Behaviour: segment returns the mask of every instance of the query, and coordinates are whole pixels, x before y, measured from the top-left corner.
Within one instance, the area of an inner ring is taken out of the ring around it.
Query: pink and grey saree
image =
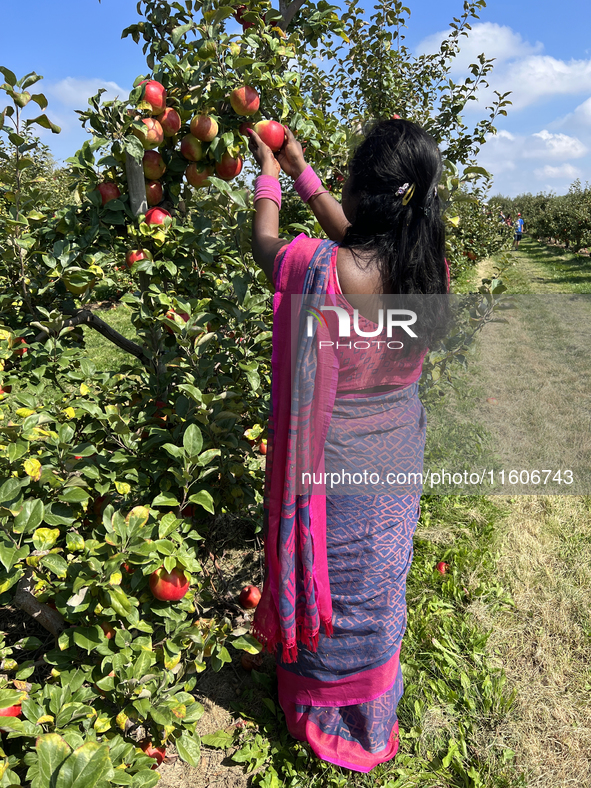
[[[377,395],[352,398],[338,396],[338,356],[329,352],[319,362],[318,345],[329,329],[318,321],[312,338],[292,329],[292,295],[317,296],[328,301],[339,289],[334,277],[337,244],[311,239],[302,234],[278,255],[275,266],[272,405],[267,458],[265,509],[265,585],[255,617],[254,634],[276,655],[279,698],[291,734],[298,739],[308,741],[319,758],[363,773],[394,757],[398,748],[398,723],[396,709],[403,691],[399,649],[406,626],[406,578],[413,558],[412,540],[419,513],[420,490],[410,494],[332,495],[318,482],[303,490],[296,482],[301,469],[330,473],[342,467],[344,453],[361,467],[378,451],[386,454],[391,467],[422,473],[426,420],[416,383]]]

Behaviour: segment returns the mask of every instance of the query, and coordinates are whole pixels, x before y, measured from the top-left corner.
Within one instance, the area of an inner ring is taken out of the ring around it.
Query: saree
[[[290,348],[286,338],[287,318],[275,321],[272,403],[265,502],[265,582],[253,632],[276,656],[279,701],[292,737],[309,743],[318,758],[352,770],[366,772],[395,756],[398,749],[398,723],[396,709],[404,690],[399,652],[407,621],[405,590],[413,555],[413,536],[419,514],[420,491],[411,494],[331,495],[321,483],[302,495],[293,479],[304,459],[312,469],[329,474],[339,469],[346,452],[359,467],[369,467],[376,451],[386,454],[390,468],[422,473],[426,420],[416,384],[374,396],[349,398],[337,396],[338,358],[329,355],[321,365],[315,352],[324,330],[319,324],[313,341],[294,345],[292,330]],[[331,278],[336,244],[300,236],[278,255],[276,267],[275,319],[294,292],[330,296],[336,291]]]

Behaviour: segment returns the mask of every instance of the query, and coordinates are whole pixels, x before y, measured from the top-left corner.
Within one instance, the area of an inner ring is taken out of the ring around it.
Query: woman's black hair
[[[348,185],[351,197],[358,200],[352,224],[347,228],[341,246],[350,250],[359,266],[358,253],[372,253],[371,258],[377,261],[382,277],[384,292],[401,295],[442,295],[448,292],[447,272],[445,262],[445,234],[437,188],[442,172],[441,156],[435,140],[417,124],[401,119],[392,119],[376,123],[356,150],[349,165],[350,178]],[[448,310],[441,304],[427,320],[429,339],[433,342]],[[433,313],[433,300],[426,312]],[[446,297],[434,301],[447,302]]]

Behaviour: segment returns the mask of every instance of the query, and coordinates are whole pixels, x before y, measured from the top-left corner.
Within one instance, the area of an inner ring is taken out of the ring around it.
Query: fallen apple
[[[189,589],[191,580],[187,580],[182,569],[175,567],[169,574],[164,567],[161,567],[150,575],[149,586],[155,598],[161,601],[178,601],[184,597]]]
[[[491,405],[498,405],[498,400],[494,397],[490,397],[488,398],[487,398],[486,402]]]
[[[161,745],[158,747],[154,746],[150,740],[145,740],[139,745],[146,755],[156,760],[156,764],[151,769],[156,769],[164,760],[166,753],[165,747]]]
[[[106,638],[109,640],[115,637],[116,631],[114,627],[110,623],[106,622],[101,622],[100,626],[104,633]]]
[[[20,704],[16,704],[11,706],[0,709],[0,717],[20,717],[22,712],[21,706]]]
[[[449,568],[449,564],[445,562],[441,561],[436,566],[436,570],[441,574],[446,574],[447,569]]]
[[[120,191],[116,184],[108,182],[104,182],[97,186],[97,190],[101,196],[101,200],[103,206],[112,200],[119,198],[120,194]]]
[[[279,151],[283,146],[285,138],[285,130],[281,123],[271,120],[261,120],[254,125],[254,130],[265,144],[274,152]]]
[[[243,608],[248,609],[256,608],[259,603],[261,596],[260,590],[255,586],[250,585],[243,588],[239,596],[239,603]]]

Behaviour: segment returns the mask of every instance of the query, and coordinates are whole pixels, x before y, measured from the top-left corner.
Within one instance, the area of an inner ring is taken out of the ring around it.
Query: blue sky
[[[525,0],[521,3],[504,0],[490,0],[463,46],[457,76],[482,51],[498,60],[491,81],[491,89],[514,91],[508,117],[498,120],[499,135],[489,141],[481,153],[481,163],[495,175],[494,191],[510,195],[526,192],[553,191],[563,194],[574,179],[591,180],[591,6],[588,0],[567,0],[557,5],[546,0]],[[64,129],[60,135],[43,134],[58,161],[72,155],[86,137],[73,110],[87,107],[87,98],[101,86],[109,89],[109,93],[126,96],[136,76],[147,71],[141,47],[121,37],[122,29],[138,20],[135,0],[60,0],[51,4],[44,0],[3,1],[3,37],[0,61],[19,76],[33,70],[45,77],[37,87],[49,97],[48,115]],[[454,16],[461,16],[462,0],[408,0],[412,14],[406,34],[406,43],[414,52],[429,51],[441,40]],[[372,0],[362,0],[362,5],[371,14]],[[478,119],[478,110],[466,114],[466,120]]]

